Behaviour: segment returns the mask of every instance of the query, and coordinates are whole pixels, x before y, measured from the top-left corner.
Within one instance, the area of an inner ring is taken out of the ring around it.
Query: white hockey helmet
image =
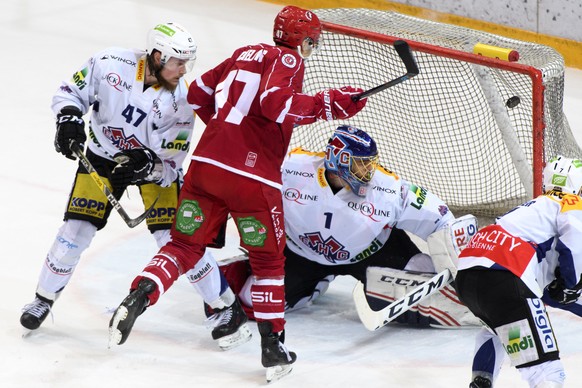
[[[582,194],[582,161],[577,159],[572,159],[560,155],[548,161],[543,171],[543,191],[556,190],[566,193],[579,195]]]
[[[194,64],[196,57],[197,45],[189,32],[180,25],[172,22],[159,24],[149,31],[147,38],[147,52],[150,56],[155,49],[161,52],[161,64],[165,65],[170,58],[174,57],[178,59],[187,61],[187,70],[190,71]]]

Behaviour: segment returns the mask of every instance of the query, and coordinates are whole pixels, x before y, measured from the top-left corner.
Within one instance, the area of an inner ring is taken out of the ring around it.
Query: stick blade
[[[159,198],[159,194],[157,197],[149,208],[145,210],[145,212],[139,216],[135,218],[131,219],[124,219],[124,220],[129,227],[133,228],[138,225],[145,220],[150,212],[152,211],[156,204]]]
[[[394,47],[402,61],[404,63],[410,78],[414,76],[419,74],[419,69],[415,59],[409,46],[407,42],[403,40],[396,40],[394,43]]]
[[[375,331],[383,326],[383,316],[375,312],[369,307],[365,294],[364,287],[363,283],[358,281],[355,286],[352,293],[358,315],[361,321],[366,328],[370,331]]]

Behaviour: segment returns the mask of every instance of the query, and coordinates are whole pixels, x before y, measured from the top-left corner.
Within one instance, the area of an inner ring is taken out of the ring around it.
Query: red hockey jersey
[[[304,74],[304,65],[303,60],[296,51],[287,48],[262,44],[238,48],[231,57],[199,77],[190,85],[188,99],[198,115],[207,125],[205,130],[193,154],[192,159],[213,164],[238,174],[246,176],[279,188],[281,181],[281,165],[288,148],[294,125],[313,123],[316,119],[314,114],[315,104],[314,98],[301,93]]]

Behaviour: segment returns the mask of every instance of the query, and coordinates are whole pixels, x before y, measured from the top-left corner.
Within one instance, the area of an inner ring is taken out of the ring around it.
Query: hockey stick
[[[78,144],[75,140],[70,140],[70,148],[80,161],[96,184],[105,195],[110,203],[116,210],[127,225],[131,228],[136,226],[146,219],[148,214],[154,207],[159,197],[155,199],[153,204],[142,214],[134,219],[130,218],[122,206],[115,197],[107,185],[103,181],[84,153],[81,150]]]
[[[371,331],[375,331],[389,323],[427,297],[443,288],[453,280],[452,274],[449,269],[445,269],[430,279],[416,287],[401,298],[391,303],[381,310],[377,311],[372,310],[369,305],[366,298],[363,284],[358,282],[353,291],[353,297],[359,317],[366,328]]]
[[[365,98],[412,78],[419,74],[419,68],[407,42],[400,40],[394,41],[394,47],[406,67],[406,74],[380,85],[356,95],[352,96],[352,100],[356,102],[363,98]]]

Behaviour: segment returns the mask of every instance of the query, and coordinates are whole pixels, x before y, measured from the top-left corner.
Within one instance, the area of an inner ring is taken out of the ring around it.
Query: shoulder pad
[[[566,212],[572,210],[582,210],[582,199],[580,196],[573,194],[563,194],[563,196],[561,199],[561,212]]]
[[[399,176],[395,173],[392,171],[387,169],[383,166],[379,164],[378,163],[376,170],[376,172],[379,172],[386,175],[394,177],[397,181],[399,178]]]
[[[288,155],[291,156],[295,154],[300,154],[312,156],[319,156],[323,157],[324,156],[324,152],[315,152],[306,150],[301,147],[296,147],[290,151]]]

